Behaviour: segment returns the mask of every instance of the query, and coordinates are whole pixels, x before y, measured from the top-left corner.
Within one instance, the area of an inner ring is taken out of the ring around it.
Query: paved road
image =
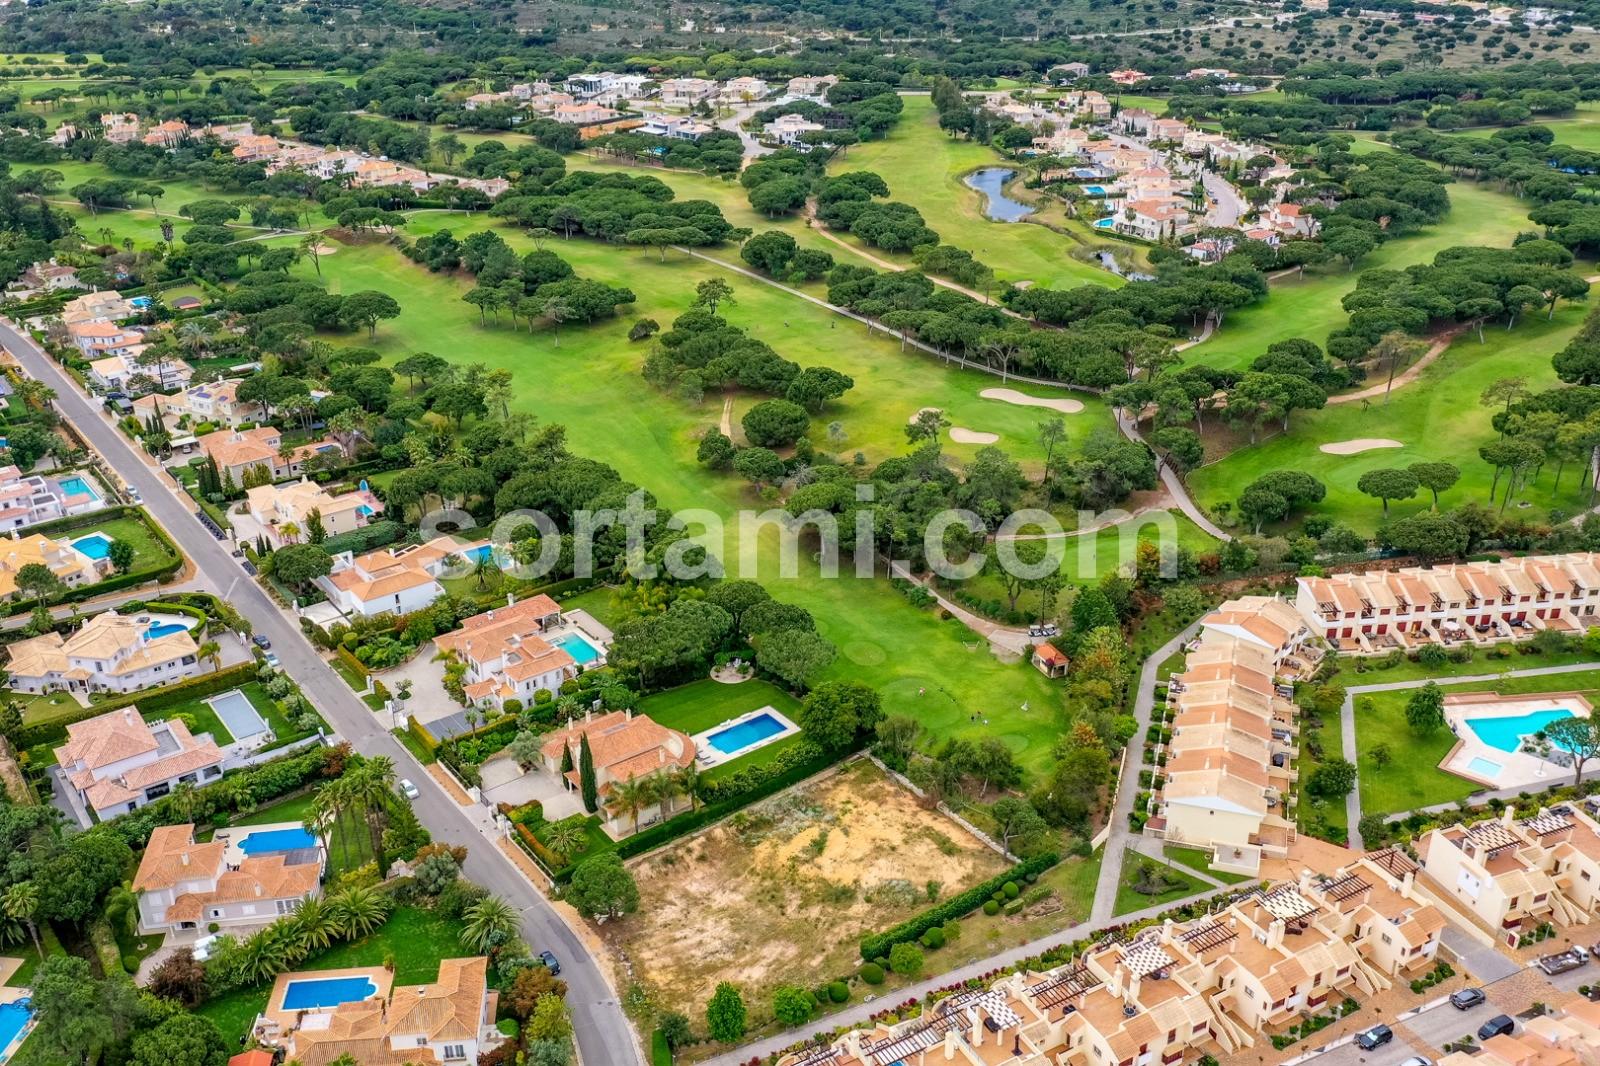
[[[1128,818],[1138,791],[1143,739],[1151,723],[1159,666],[1196,636],[1201,627],[1196,621],[1146,659],[1141,671],[1135,706],[1136,729],[1125,750],[1126,762],[1110,817],[1111,832],[1106,842],[1090,920],[1103,922],[1111,919],[1124,857],[1128,848],[1141,838],[1129,828]]]
[[[281,608],[240,570],[237,560],[196,520],[187,497],[180,497],[163,476],[148,466],[52,359],[8,320],[0,319],[0,343],[14,354],[27,373],[55,389],[59,409],[123,480],[140,490],[147,509],[191,558],[208,588],[229,600],[253,623],[255,633],[268,636],[283,668],[315,703],[339,735],[365,755],[390,757],[400,774],[414,782],[421,794],[414,807],[436,840],[471,848],[465,871],[471,879],[514,904],[523,915],[523,938],[536,950],[551,949],[561,960],[578,1042],[583,1059],[592,1066],[639,1064],[643,1061],[632,1030],[593,958],[545,899],[498,848],[484,838],[468,810],[461,808],[390,734],[367,707],[332,670]]]

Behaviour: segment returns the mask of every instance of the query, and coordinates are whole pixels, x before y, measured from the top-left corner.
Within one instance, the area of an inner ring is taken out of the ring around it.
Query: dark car
[[[267,636],[260,634],[256,634],[251,638],[253,643],[258,647],[264,650],[271,648],[271,641]]]
[[[539,952],[539,958],[547,968],[552,975],[559,975],[561,968],[558,960],[552,952],[547,950]]]
[[[250,576],[255,576],[258,572],[256,566],[247,560],[242,563],[242,567],[245,573]]]
[[[1391,1028],[1381,1024],[1357,1034],[1354,1041],[1364,1050],[1373,1050],[1391,1041],[1395,1035]]]
[[[1510,1016],[1502,1014],[1496,1016],[1481,1026],[1477,1032],[1477,1036],[1480,1041],[1484,1041],[1500,1035],[1511,1035],[1515,1028],[1515,1022]]]
[[[1474,987],[1469,987],[1457,991],[1451,994],[1450,999],[1451,1004],[1458,1010],[1467,1010],[1486,1002],[1486,996],[1482,989]]]

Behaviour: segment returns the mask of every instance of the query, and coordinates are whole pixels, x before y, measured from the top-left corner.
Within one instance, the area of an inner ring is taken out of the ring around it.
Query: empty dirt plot
[[[922,806],[869,762],[862,761],[814,784],[750,807],[702,836],[650,856],[632,867],[642,894],[638,911],[602,932],[631,961],[634,977],[649,987],[658,1006],[699,1018],[717,982],[727,980],[739,986],[756,1024],[769,1018],[772,991],[785,983],[810,988],[833,978],[850,975],[860,963],[858,941],[864,933],[888,927],[928,907],[930,882],[941,899],[1004,870],[1005,860],[943,816]]]

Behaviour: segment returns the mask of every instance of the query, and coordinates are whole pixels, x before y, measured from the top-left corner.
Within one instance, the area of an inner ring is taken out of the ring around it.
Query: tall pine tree
[[[584,806],[587,812],[593,814],[598,810],[598,794],[595,768],[589,743],[586,732],[581,739],[579,759],[580,787]]]

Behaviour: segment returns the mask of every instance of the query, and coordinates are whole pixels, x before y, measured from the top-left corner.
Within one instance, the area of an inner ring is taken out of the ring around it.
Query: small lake
[[[985,214],[990,220],[1005,222],[1017,221],[1033,213],[1035,209],[1030,205],[1014,200],[1005,193],[1003,185],[1017,174],[1014,169],[1002,167],[991,167],[978,170],[966,176],[963,183],[983,194],[985,199]]]

